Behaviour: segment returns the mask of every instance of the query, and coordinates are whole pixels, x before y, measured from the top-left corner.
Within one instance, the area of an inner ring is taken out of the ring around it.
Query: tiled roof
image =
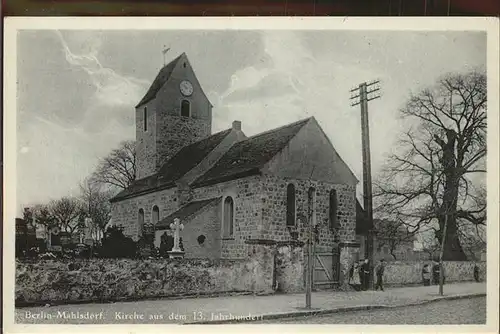
[[[148,192],[152,190],[160,188],[167,189],[176,186],[172,183],[166,183],[160,186],[158,182],[158,178],[157,174],[156,174],[135,181],[127,188],[118,193],[115,197],[110,200],[111,202],[115,202],[144,192]]]
[[[136,195],[143,192],[147,192],[158,189],[166,189],[174,187],[176,181],[201,162],[231,131],[231,129],[219,132],[183,148],[173,157],[163,165],[158,173],[154,175],[135,181],[130,187],[122,191],[111,200],[115,201]]]
[[[155,229],[159,230],[164,229],[170,229],[170,224],[174,222],[175,217],[180,219],[181,223],[184,223],[186,219],[208,205],[217,201],[221,199],[219,196],[215,198],[205,200],[195,201],[189,203],[173,213],[166,217],[156,224]]]
[[[266,132],[262,133],[239,142],[232,146],[229,150],[210,170],[195,181],[193,186],[202,186],[212,184],[258,173],[263,166],[283,149],[289,142],[310,119],[309,118]]]
[[[206,156],[218,146],[226,136],[230,134],[231,129],[227,129],[227,130],[219,132],[183,148],[171,159],[162,166],[158,174],[161,180],[177,180],[200,163]]]
[[[179,59],[181,58],[182,54],[176,58],[162,68],[148,90],[145,95],[135,108],[137,108],[153,99],[159,91],[168,80]]]

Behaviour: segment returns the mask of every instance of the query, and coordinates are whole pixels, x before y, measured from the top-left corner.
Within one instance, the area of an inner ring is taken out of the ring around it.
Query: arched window
[[[338,228],[338,219],[337,215],[338,211],[338,203],[337,192],[334,188],[330,191],[329,198],[329,211],[330,229],[333,230]]]
[[[159,210],[158,206],[155,205],[152,210],[152,223],[156,225],[158,223],[159,219]]]
[[[144,123],[144,131],[147,131],[147,107],[144,107],[143,113]]]
[[[224,236],[227,237],[233,236],[234,214],[234,203],[233,198],[229,196],[225,198],[224,203],[224,232]]]
[[[141,208],[138,213],[138,225],[140,234],[142,234],[142,230],[144,225],[144,210]]]
[[[182,100],[181,105],[181,116],[188,117],[190,117],[190,102],[186,100]]]
[[[296,204],[295,191],[295,187],[292,183],[287,186],[287,191],[286,212],[286,226],[295,226],[296,218],[295,219],[296,213]]]

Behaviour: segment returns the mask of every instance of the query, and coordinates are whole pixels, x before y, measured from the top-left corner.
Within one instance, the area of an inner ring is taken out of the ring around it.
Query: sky
[[[431,85],[441,76],[450,72],[465,72],[486,66],[486,34],[480,32],[344,31],[289,31],[283,30],[261,31],[172,31],[22,30],[17,36],[17,207],[41,203],[66,195],[78,195],[78,183],[91,173],[99,159],[124,140],[135,138],[135,106],[143,96],[163,64],[162,50],[168,46],[167,62],[185,51],[203,88],[213,105],[213,133],[231,127],[232,120],[241,120],[243,130],[248,136],[311,116],[316,118],[340,155],[362,182],[362,162],[359,106],[351,108],[349,91],[362,83],[380,79],[381,98],[370,102],[369,106],[372,171],[375,179],[387,154],[394,146],[397,134],[405,127],[396,115],[411,93]]]

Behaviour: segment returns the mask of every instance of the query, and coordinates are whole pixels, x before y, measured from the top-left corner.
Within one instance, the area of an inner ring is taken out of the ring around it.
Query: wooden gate
[[[338,247],[333,247],[330,252],[324,251],[314,251],[313,274],[313,287],[315,290],[320,289],[331,288],[335,287],[339,285],[340,277],[340,253]]]

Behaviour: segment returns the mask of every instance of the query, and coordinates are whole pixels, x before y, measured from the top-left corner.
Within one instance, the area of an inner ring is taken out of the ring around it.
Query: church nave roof
[[[231,131],[231,128],[223,131],[219,132],[183,148],[171,159],[164,164],[160,169],[158,173],[142,179],[137,180],[128,188],[122,191],[112,199],[113,202],[143,193],[161,189],[166,189],[175,187],[175,182],[201,162],[213,149],[219,145],[222,141]]]
[[[183,222],[185,222],[187,218],[199,211],[208,205],[215,202],[220,200],[222,197],[216,197],[208,199],[205,200],[193,201],[187,204],[171,214],[163,219],[155,225],[155,229],[158,230],[170,229],[170,224],[173,223],[175,218],[179,218]]]
[[[289,142],[311,118],[307,118],[254,136],[235,144],[210,170],[195,181],[193,185],[197,187],[226,181],[259,173],[261,167],[262,167],[282,150]]]

